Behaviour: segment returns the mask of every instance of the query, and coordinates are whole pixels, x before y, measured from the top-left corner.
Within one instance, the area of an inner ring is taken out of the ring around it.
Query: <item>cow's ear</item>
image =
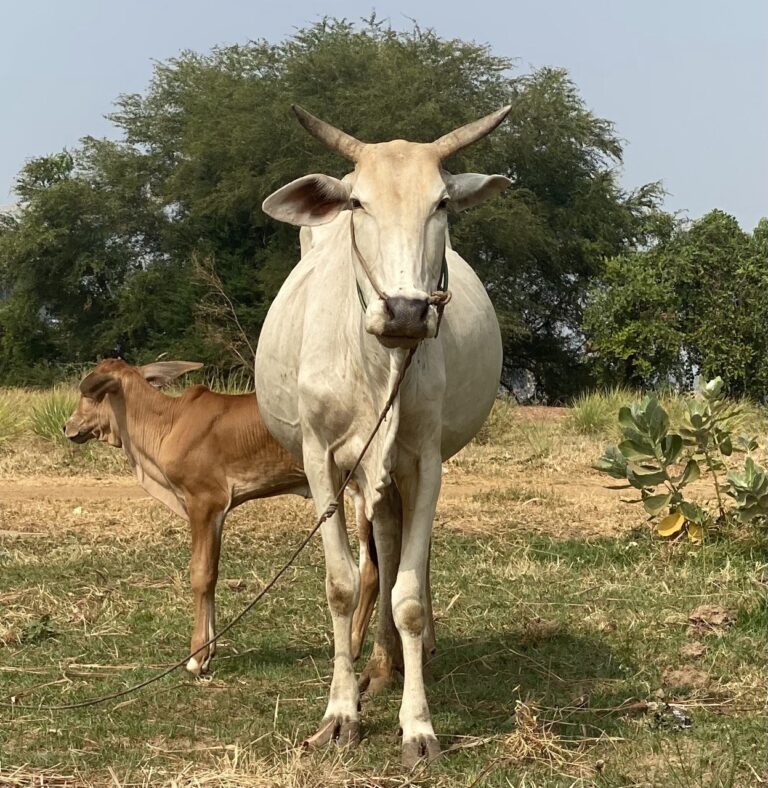
[[[88,374],[81,382],[79,387],[82,395],[99,402],[109,393],[116,393],[120,387],[119,379],[111,375],[95,371]]]
[[[446,173],[444,179],[451,199],[450,206],[458,210],[464,210],[480,204],[504,191],[513,181],[501,175],[486,175],[474,173],[465,173],[453,175]]]
[[[168,385],[182,375],[201,368],[205,365],[199,362],[175,361],[163,361],[153,363],[139,367],[141,374],[149,383],[157,388],[161,388]]]
[[[268,215],[277,220],[300,226],[310,226],[324,224],[335,218],[349,203],[351,185],[329,176],[321,174],[311,174],[293,181],[270,195],[262,204],[262,208]]]

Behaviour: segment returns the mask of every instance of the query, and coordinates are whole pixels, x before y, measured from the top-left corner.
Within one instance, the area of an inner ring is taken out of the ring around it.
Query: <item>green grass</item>
[[[578,396],[572,402],[566,420],[566,425],[573,431],[582,435],[605,435],[614,433],[619,409],[638,398],[637,393],[625,388],[613,388],[583,394]]]
[[[63,426],[76,407],[79,399],[79,394],[75,389],[64,386],[57,386],[36,396],[30,409],[28,418],[31,431],[38,436],[53,443],[66,444],[67,441],[63,434]]]
[[[16,437],[22,429],[22,425],[19,410],[19,403],[18,398],[12,395],[11,392],[5,392],[0,390],[0,445],[9,441]]]
[[[518,406],[511,397],[498,397],[495,402],[486,422],[474,438],[474,442],[480,445],[488,445],[494,443],[504,443],[509,437],[514,428],[516,421],[515,416]]]
[[[429,668],[428,692],[435,726],[444,748],[456,747],[415,781],[427,785],[639,786],[748,785],[764,761],[764,658],[767,641],[762,592],[755,580],[765,561],[764,542],[718,542],[702,548],[663,543],[637,533],[614,539],[558,540],[517,530],[502,508],[494,510],[502,528],[497,536],[469,536],[445,529],[436,531],[432,563],[439,653]],[[34,710],[35,702],[66,702],[119,689],[153,673],[138,665],[170,663],[186,650],[190,625],[186,528],[156,507],[153,528],[138,539],[114,528],[4,539],[0,594],[5,643],[0,694],[17,694],[28,707],[5,712],[0,731],[0,764],[109,779],[108,766],[125,781],[141,782],[152,768],[155,782],[191,771],[230,768],[234,751],[257,764],[291,763],[291,748],[313,730],[325,707],[330,669],[330,627],[323,594],[323,563],[318,541],[312,544],[286,579],[221,645],[212,681],[196,682],[179,672],[124,704],[57,713]],[[322,784],[371,774],[391,785],[402,781],[396,730],[399,690],[364,703],[364,741],[356,752],[340,756],[335,750],[307,756],[272,780],[280,784]],[[244,578],[248,593],[235,593],[222,581],[218,597],[221,622],[234,615],[300,538],[299,527],[264,529],[257,506],[240,512],[225,537],[222,578]],[[722,633],[695,636],[706,642],[708,653],[695,667],[707,676],[707,687],[665,695],[685,704],[695,727],[682,732],[655,725],[653,715],[621,712],[628,700],[657,701],[666,670],[684,665],[678,652],[689,640],[688,613],[704,601],[733,609],[737,623]],[[517,700],[535,706],[565,754],[560,763],[509,757]],[[103,513],[91,513],[96,526]]]

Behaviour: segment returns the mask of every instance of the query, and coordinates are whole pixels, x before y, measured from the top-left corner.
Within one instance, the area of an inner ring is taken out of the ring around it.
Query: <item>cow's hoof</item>
[[[210,657],[205,658],[201,663],[197,658],[193,657],[187,661],[185,668],[191,674],[199,678],[209,672],[211,661]]]
[[[430,762],[436,759],[441,753],[439,743],[434,735],[423,734],[404,741],[402,747],[402,765],[410,770],[423,761]]]
[[[311,736],[304,740],[302,745],[304,749],[316,749],[327,745],[333,741],[340,746],[356,746],[360,740],[360,721],[356,719],[343,718],[337,714],[323,720],[318,730]]]

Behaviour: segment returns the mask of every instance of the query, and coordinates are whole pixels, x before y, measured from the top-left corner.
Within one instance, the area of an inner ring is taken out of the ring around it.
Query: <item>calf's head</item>
[[[151,386],[158,388],[167,385],[184,373],[201,368],[202,363],[178,361],[159,362],[139,367],[132,366],[119,359],[108,359],[103,361],[84,377],[79,386],[81,395],[75,410],[64,425],[64,434],[70,441],[80,444],[96,438],[118,448],[123,445],[117,409],[127,388],[132,390],[132,395],[139,396]]]
[[[322,174],[308,175],[291,182],[268,197],[263,204],[264,211],[273,218],[304,227],[328,223],[343,211],[349,213],[350,244],[358,285],[366,303],[365,328],[388,347],[413,347],[419,340],[437,335],[438,312],[431,296],[441,278],[445,252],[448,207],[463,211],[503,191],[511,182],[504,176],[469,173],[454,175],[444,170],[441,162],[455,152],[488,134],[506,118],[509,106],[429,143],[415,143],[399,140],[377,144],[363,143],[296,106],[292,107],[300,122],[316,138],[355,163],[354,171],[341,180]]]

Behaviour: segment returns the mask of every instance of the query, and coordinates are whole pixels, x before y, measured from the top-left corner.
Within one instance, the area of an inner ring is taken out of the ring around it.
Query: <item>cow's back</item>
[[[163,460],[170,480],[177,486],[226,490],[234,506],[243,500],[288,491],[303,481],[303,473],[298,463],[272,436],[265,426],[255,394],[231,395],[213,392],[203,386],[193,386],[178,398],[173,426],[162,447]]]

